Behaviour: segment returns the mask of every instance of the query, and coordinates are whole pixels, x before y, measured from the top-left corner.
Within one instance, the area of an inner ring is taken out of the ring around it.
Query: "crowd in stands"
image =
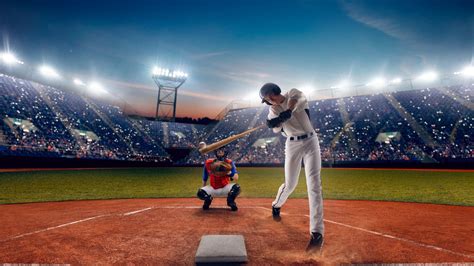
[[[259,125],[264,124],[268,113],[268,106],[230,110],[224,118],[216,124],[202,125],[129,118],[118,107],[84,97],[76,92],[52,87],[0,74],[0,156],[72,157],[77,158],[147,161],[170,160],[167,149],[190,149],[188,157],[175,162],[179,164],[200,164],[207,158],[196,150],[200,140],[210,144]],[[473,86],[464,86],[400,91],[388,94],[379,94],[320,100],[309,102],[310,118],[320,141],[322,160],[330,163],[348,161],[417,161],[470,160],[474,159],[474,136]],[[279,164],[284,162],[285,137],[281,134],[276,134],[267,128],[262,128],[228,145],[229,157],[241,164]],[[397,138],[379,138],[379,134],[396,133]]]
[[[162,122],[158,121],[136,120],[129,118],[117,107],[86,98],[75,92],[60,89],[0,74],[0,147],[0,156],[70,157],[75,158],[125,160],[146,161],[157,161],[169,160],[169,156],[164,147],[163,138],[164,134]],[[185,125],[178,128],[186,133],[177,132],[181,136],[186,136],[189,143],[194,143],[193,137],[197,139],[203,131],[200,124],[197,129],[192,125]],[[25,124],[32,124],[31,128],[25,128]],[[177,143],[182,141],[171,139]],[[188,135],[191,131],[196,134]],[[98,138],[91,138],[92,134]]]
[[[471,99],[473,92],[472,87],[460,86],[456,87],[435,89],[426,89],[415,91],[405,91],[393,93],[395,97],[407,111],[412,116],[417,120],[418,124],[424,128],[432,138],[434,143],[431,145],[431,149],[425,149],[433,159],[441,159],[472,158],[474,145],[473,135],[474,129],[474,114],[472,109],[473,105]]]
[[[206,125],[195,124],[191,124],[175,123],[169,122],[171,123],[167,123],[168,127],[169,137],[169,143],[167,146],[171,148],[194,148],[199,142],[199,140],[203,138],[207,133],[207,129]]]
[[[0,74],[0,111],[1,117],[0,121],[1,125],[0,129],[4,137],[4,141],[14,148],[10,149],[12,153],[21,153],[21,151],[29,148],[38,152],[43,151],[59,154],[68,154],[73,150],[77,149],[77,144],[72,136],[68,133],[66,129],[59,119],[49,107],[42,100],[38,92],[33,87],[31,83],[27,81],[10,77]],[[30,121],[35,127],[32,129],[26,129],[22,128],[21,121]]]
[[[446,159],[474,159],[474,115],[471,98],[472,94],[471,88],[461,87],[448,88],[444,93],[437,89],[413,90],[394,93],[388,96],[383,94],[368,95],[313,101],[309,103],[311,120],[320,141],[322,160],[326,162],[357,161],[425,161],[430,162]],[[284,154],[285,138],[267,129],[260,129],[228,147],[231,157],[239,164],[279,164],[284,162]],[[264,124],[268,111],[267,105],[259,108],[250,108],[230,111],[227,115],[209,135],[206,140],[208,144],[225,138],[236,132],[241,132],[256,125]],[[407,111],[427,132],[433,142],[424,141],[420,133],[408,122],[403,110]],[[206,158],[196,152],[187,157],[187,163],[198,163]],[[259,139],[266,139],[275,135],[278,139],[261,147],[253,144]],[[397,138],[386,140],[376,140],[380,133],[395,133],[399,133]],[[389,97],[394,97],[402,108],[396,108],[390,102]],[[465,106],[460,102],[471,102],[471,109]],[[447,93],[456,94],[449,97]]]

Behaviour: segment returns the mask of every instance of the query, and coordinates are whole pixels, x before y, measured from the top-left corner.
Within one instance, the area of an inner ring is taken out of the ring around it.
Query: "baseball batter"
[[[282,132],[287,137],[285,145],[285,181],[279,188],[275,199],[272,204],[272,210],[273,218],[278,221],[280,220],[280,209],[284,204],[297,185],[302,163],[304,162],[309,202],[310,218],[310,230],[311,238],[308,247],[308,251],[321,249],[323,244],[324,227],[323,220],[323,204],[320,172],[321,168],[321,160],[319,142],[310,120],[308,103],[303,93],[297,89],[293,89],[282,95],[279,86],[273,83],[267,83],[260,90],[260,95],[262,102],[270,105],[267,124],[276,133]]]
[[[230,183],[230,181],[237,181],[239,177],[234,162],[228,158],[224,148],[220,148],[215,151],[216,158],[206,160],[203,171],[202,183],[202,187],[198,190],[197,195],[198,198],[204,201],[203,210],[208,210],[214,197],[223,196],[227,196],[227,204],[233,212],[238,210],[237,204],[235,202],[236,197],[240,194],[240,184]],[[208,180],[210,180],[210,185],[206,185]]]

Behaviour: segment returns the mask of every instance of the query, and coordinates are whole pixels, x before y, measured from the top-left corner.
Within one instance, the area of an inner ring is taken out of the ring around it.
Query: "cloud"
[[[415,46],[418,42],[418,38],[416,34],[405,28],[398,22],[397,18],[395,18],[379,13],[378,14],[368,8],[359,2],[341,1],[342,7],[346,11],[348,16],[354,20],[363,24],[367,26],[378,30],[394,38],[408,43]]]
[[[199,54],[193,55],[189,58],[196,60],[199,60],[206,59],[219,56],[224,55],[229,53],[229,51],[219,51],[215,52],[212,52]]]
[[[383,33],[400,41],[409,47],[418,50],[442,52],[448,49],[461,49],[465,50],[473,45],[474,15],[467,10],[473,10],[474,6],[474,2],[461,0],[445,1],[364,1],[340,0],[341,6],[350,18],[371,28],[378,30]]]
[[[425,0],[395,1],[387,0],[381,1],[359,0],[340,0],[340,5],[349,18],[368,27],[379,31],[394,39],[393,45],[400,51],[399,58],[394,60],[399,63],[398,67],[401,72],[408,75],[425,67],[446,68],[456,67],[460,62],[464,62],[473,55],[474,39],[474,1],[467,0],[439,1],[435,0],[423,1]]]

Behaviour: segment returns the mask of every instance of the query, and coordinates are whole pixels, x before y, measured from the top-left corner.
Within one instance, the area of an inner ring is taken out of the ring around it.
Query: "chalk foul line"
[[[42,229],[26,233],[18,235],[2,240],[1,242],[5,242],[7,241],[16,239],[31,235],[40,233],[64,227],[71,225],[80,223],[96,219],[107,216],[110,216],[110,214],[103,214],[105,215],[100,215],[87,218],[71,222],[55,226],[49,227]]]

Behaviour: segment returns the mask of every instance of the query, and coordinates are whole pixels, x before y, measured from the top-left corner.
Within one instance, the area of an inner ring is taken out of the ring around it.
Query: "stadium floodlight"
[[[184,75],[185,73],[183,71],[179,70],[177,72],[176,70],[176,75],[178,78],[182,78],[186,75]]]
[[[245,97],[241,98],[245,101],[255,101],[255,99],[260,99],[259,93],[254,91],[248,94]]]
[[[301,90],[301,93],[302,91],[304,95],[308,97],[309,96],[313,93],[314,90],[312,86],[306,85],[308,86],[302,86],[300,90]]]
[[[161,73],[161,68],[159,68],[155,66],[154,68],[153,66],[152,73],[154,75],[160,75]]]
[[[155,78],[164,79],[170,81],[179,81],[186,80],[187,76],[189,75],[181,70],[172,70],[155,66],[152,70],[152,76]]]
[[[468,77],[470,78],[474,77],[474,66],[466,66],[461,72],[461,73],[464,77]]]
[[[188,76],[189,75],[180,69],[170,69],[158,66],[154,66],[152,70],[152,78],[155,83],[158,87],[158,95],[156,111],[156,118],[161,120],[174,121],[176,117],[176,112],[177,94],[178,88],[182,86],[185,82]]]
[[[374,78],[373,80],[366,84],[366,86],[374,87],[378,88],[383,87],[386,85],[386,80],[382,77],[376,77],[378,78]]]
[[[436,72],[432,71],[428,71],[420,75],[417,79],[418,80],[428,82],[434,81],[438,78],[438,74]]]
[[[40,67],[39,70],[41,74],[48,78],[60,78],[60,76],[56,70],[49,66],[45,65],[44,65]]]
[[[73,81],[75,85],[80,86],[85,86],[85,83],[81,80],[77,78],[76,77]]]
[[[102,94],[107,93],[107,92],[101,84],[97,82],[91,82],[89,86],[89,90],[93,93],[98,94]]]
[[[336,85],[331,87],[331,89],[343,89],[348,87],[350,83],[349,82],[348,80],[343,80]]]
[[[389,82],[392,84],[400,84],[402,81],[402,79],[398,77],[393,79]]]
[[[8,53],[4,53],[0,54],[0,57],[4,63],[10,65],[15,63],[18,64],[23,64],[23,62],[17,59],[15,55],[11,53],[7,52]]]

